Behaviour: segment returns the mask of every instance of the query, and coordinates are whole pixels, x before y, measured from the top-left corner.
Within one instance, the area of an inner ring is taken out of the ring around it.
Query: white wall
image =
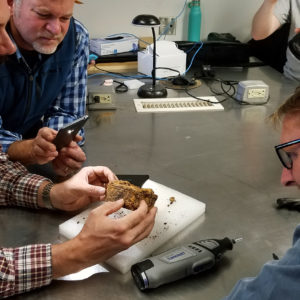
[[[78,19],[88,28],[91,38],[104,37],[111,34],[127,32],[135,34],[139,36],[151,36],[151,31],[144,28],[135,27],[130,23],[134,17],[139,14],[153,14],[157,16],[177,16],[182,10],[185,0],[105,0],[82,0],[86,3],[82,5],[75,5],[74,16]],[[201,38],[205,39],[210,32],[214,32],[223,33],[228,32],[232,34],[239,40],[244,42],[250,40],[250,34],[251,22],[254,14],[261,4],[263,0],[201,0],[202,16]],[[176,35],[167,36],[168,40],[187,40],[188,16],[189,8],[186,8],[184,12],[177,21],[176,31]]]

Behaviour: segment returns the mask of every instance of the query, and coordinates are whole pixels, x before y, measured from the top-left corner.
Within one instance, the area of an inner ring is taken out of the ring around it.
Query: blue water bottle
[[[198,42],[200,41],[201,21],[201,17],[200,0],[192,0],[189,4],[190,11],[189,15],[188,34],[188,40],[191,41]]]

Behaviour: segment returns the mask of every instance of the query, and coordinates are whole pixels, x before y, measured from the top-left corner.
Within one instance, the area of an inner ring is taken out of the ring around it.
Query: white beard
[[[52,46],[43,46],[39,43],[38,42],[34,42],[32,45],[32,46],[34,49],[36,51],[42,54],[53,54],[56,50],[58,45]]]

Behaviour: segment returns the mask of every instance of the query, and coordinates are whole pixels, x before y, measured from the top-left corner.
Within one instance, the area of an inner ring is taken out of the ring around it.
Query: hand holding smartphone
[[[82,117],[69,124],[68,124],[59,130],[53,142],[56,146],[57,150],[59,150],[67,146],[71,143],[71,141],[75,139],[75,137],[78,132],[84,125],[88,119],[88,115],[86,115]]]

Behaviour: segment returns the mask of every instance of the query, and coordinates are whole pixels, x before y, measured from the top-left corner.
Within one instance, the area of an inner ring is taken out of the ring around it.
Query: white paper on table
[[[61,277],[57,278],[56,280],[75,281],[83,280],[88,278],[93,275],[98,273],[109,272],[109,271],[100,265],[98,264],[97,264],[90,267],[84,269],[78,272],[74,273]]]

